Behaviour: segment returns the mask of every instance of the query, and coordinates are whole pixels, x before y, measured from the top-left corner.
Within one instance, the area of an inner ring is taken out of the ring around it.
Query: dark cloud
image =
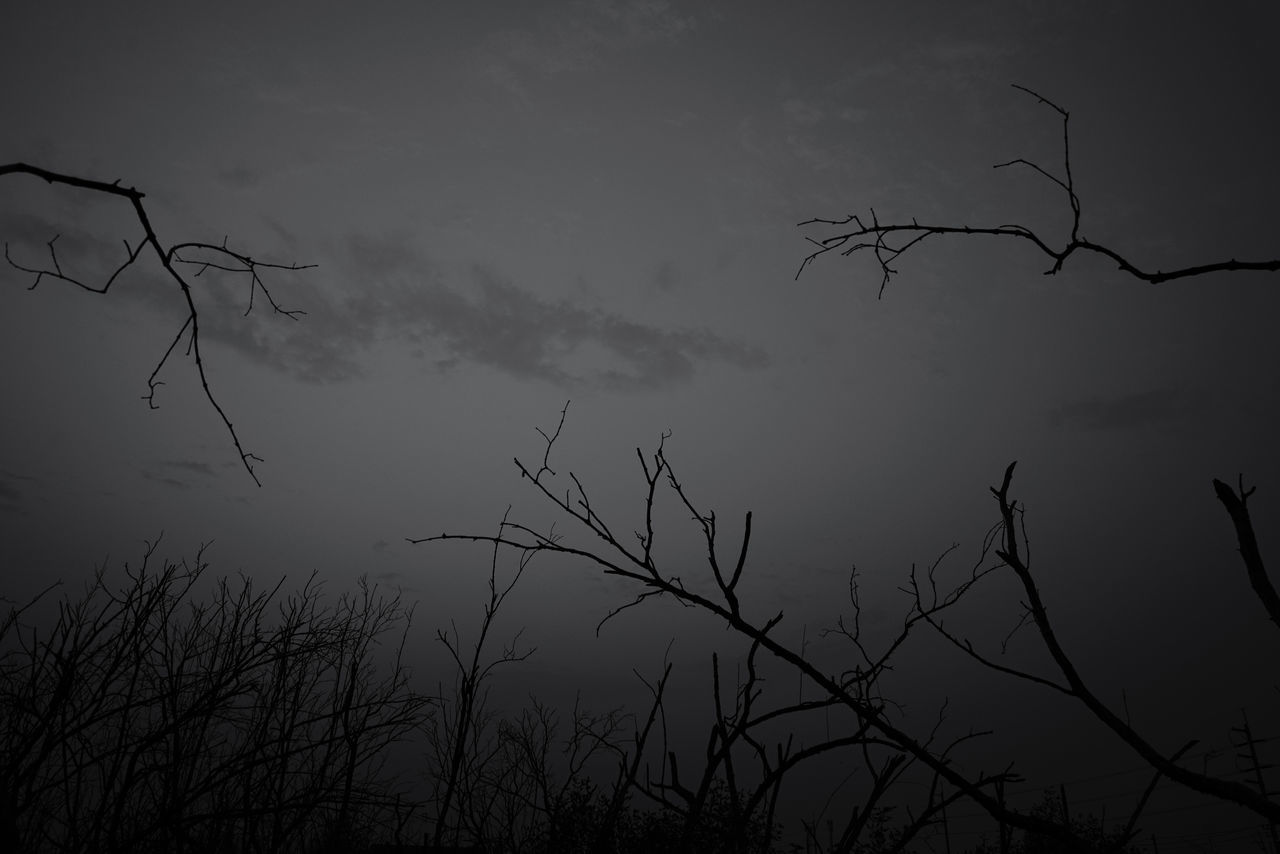
[[[190,488],[189,484],[181,480],[171,477],[159,475],[143,470],[142,477],[146,480],[162,484],[175,489],[185,490]]]
[[[1129,430],[1181,420],[1199,410],[1202,405],[1187,391],[1174,388],[1164,388],[1119,395],[1090,397],[1062,405],[1049,412],[1049,423],[1056,427],[1071,427],[1100,430]]]
[[[33,275],[17,269],[15,265],[37,270],[60,269],[64,275],[89,288],[100,289],[107,283],[111,274],[129,258],[127,252],[120,242],[91,232],[76,222],[51,220],[41,216],[22,213],[0,213],[0,239],[8,254],[8,264],[0,268],[0,275],[6,280],[11,277],[26,278],[28,286],[36,279]],[[137,246],[137,235],[129,234],[130,246]],[[45,277],[41,283],[51,283],[55,280]]]
[[[164,461],[159,464],[165,467],[203,475],[211,477],[216,475],[216,471],[210,464],[196,461],[180,460],[173,460],[171,461]]]
[[[497,30],[484,39],[474,57],[480,73],[528,104],[530,100],[530,83],[566,74],[588,72],[600,67],[628,47],[678,44],[695,35],[700,29],[698,17],[663,0],[580,0],[544,11],[524,28],[508,28]]]
[[[259,170],[244,164],[239,164],[218,170],[217,177],[220,182],[233,189],[249,189],[257,186],[262,181],[262,174]]]
[[[36,480],[30,476],[20,475],[0,469],[0,512],[18,515],[28,515],[23,506],[23,491],[18,487],[18,482],[27,482]]]
[[[231,346],[253,360],[312,382],[342,381],[363,375],[362,356],[380,342],[407,342],[416,356],[431,357],[441,370],[468,363],[489,367],[517,377],[542,380],[562,386],[594,386],[621,390],[658,388],[691,378],[700,362],[720,360],[747,370],[766,367],[769,358],[761,349],[723,338],[706,329],[666,330],[562,299],[550,300],[517,286],[483,265],[473,267],[466,287],[452,287],[404,241],[351,238],[338,265],[351,283],[348,295],[332,297],[317,289],[285,307],[305,309],[306,315],[296,322],[262,309],[245,318],[246,284],[225,276],[208,282],[205,300],[210,307],[202,317],[202,334]]]
[[[766,366],[768,357],[760,350],[720,338],[708,330],[665,330],[631,321],[615,314],[584,308],[563,300],[547,301],[479,266],[472,273],[479,294],[472,300],[448,291],[426,297],[435,305],[421,319],[428,333],[444,343],[452,356],[499,369],[511,375],[545,380],[560,385],[600,385],[617,389],[656,388],[692,377],[697,360],[721,360],[748,369]]]
[[[405,237],[376,238],[357,236],[338,247],[333,260],[290,281],[289,273],[267,270],[263,277],[280,307],[306,311],[297,321],[272,311],[263,294],[242,274],[182,265],[196,295],[202,340],[227,345],[254,361],[309,382],[338,382],[364,376],[363,357],[380,342],[408,343],[414,355],[431,358],[440,370],[470,362],[522,378],[543,380],[564,387],[592,386],[617,390],[656,389],[691,378],[701,362],[721,361],[750,371],[768,366],[768,356],[761,349],[723,338],[707,329],[664,329],[563,299],[545,299],[480,264],[473,267],[466,282],[448,283]],[[180,329],[187,307],[171,281],[144,267],[121,283],[121,296],[171,316]],[[64,269],[89,263],[102,270],[108,247],[82,233],[67,233],[58,245]],[[337,296],[306,281],[334,268],[346,283]],[[659,288],[677,287],[681,277],[669,261],[659,266],[655,282]],[[19,230],[28,238],[49,233],[48,224],[27,219]],[[188,260],[203,261],[195,251],[186,252]],[[255,308],[246,317],[251,292]]]

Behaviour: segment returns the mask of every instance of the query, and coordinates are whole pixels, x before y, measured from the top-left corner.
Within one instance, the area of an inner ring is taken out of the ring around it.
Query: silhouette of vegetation
[[[1080,234],[1082,205],[1075,189],[1070,156],[1069,113],[1057,104],[1028,88],[1013,83],[1015,88],[1027,93],[1060,115],[1062,121],[1063,163],[1061,172],[1055,173],[1030,160],[1019,158],[996,164],[993,168],[1025,167],[1042,176],[1065,192],[1072,216],[1070,234],[1059,249],[1052,248],[1052,241],[1023,225],[975,226],[964,224],[920,224],[915,218],[909,222],[881,223],[873,208],[864,216],[851,214],[839,219],[815,218],[799,223],[799,227],[835,228],[836,233],[821,237],[805,236],[816,248],[803,259],[796,273],[796,280],[811,263],[830,252],[846,257],[865,251],[873,255],[881,269],[880,298],[897,270],[893,265],[928,238],[949,235],[1009,238],[1031,243],[1052,262],[1044,275],[1056,275],[1072,255],[1085,252],[1100,255],[1116,263],[1119,269],[1134,278],[1154,284],[1219,272],[1280,272],[1280,259],[1215,261],[1168,271],[1151,271],[1138,266],[1111,248],[1086,239]]]
[[[864,769],[869,782],[865,802],[852,812],[840,836],[838,850],[851,851],[892,784],[917,763],[932,772],[933,782],[902,843],[932,824],[948,804],[964,797],[982,802],[994,816],[1012,826],[1069,839],[1071,831],[1037,816],[1009,809],[993,794],[997,785],[1017,778],[1008,772],[962,775],[952,761],[951,750],[980,732],[940,744],[936,731],[917,737],[898,727],[892,703],[880,694],[879,681],[890,666],[891,655],[926,615],[909,614],[900,637],[880,654],[872,654],[858,641],[857,617],[846,632],[863,660],[836,677],[773,635],[784,614],[755,619],[747,616],[736,594],[746,564],[752,520],[747,514],[735,564],[720,565],[717,517],[696,508],[664,454],[665,435],[650,458],[637,449],[645,486],[642,530],[635,532],[636,545],[623,541],[593,507],[586,488],[576,474],[568,473],[569,488],[562,489],[549,460],[567,415],[567,404],[554,433],[543,432],[545,451],[537,470],[517,460],[516,467],[537,493],[605,545],[594,549],[571,544],[565,537],[504,519],[496,535],[444,534],[410,541],[415,543],[462,539],[516,549],[522,564],[536,554],[549,553],[588,561],[607,575],[629,580],[641,588],[634,601],[611,611],[602,622],[655,596],[667,596],[712,614],[748,641],[745,678],[733,689],[733,706],[723,703],[717,658],[713,658],[713,696],[715,712],[702,770],[693,780],[681,777],[679,757],[664,748],[656,775],[636,787],[660,806],[685,816],[685,833],[675,851],[697,851],[695,831],[717,781],[723,780],[731,809],[741,810],[732,825],[743,829],[758,823],[773,828],[773,813],[784,779],[819,756],[845,754]],[[654,508],[661,485],[691,514],[705,541],[709,574],[717,593],[703,594],[660,567],[655,556]],[[820,690],[821,698],[760,708],[764,687],[755,661],[762,650],[800,673]],[[827,716],[833,736],[797,746],[794,733],[811,732],[816,714]],[[771,743],[763,733],[789,728],[792,735]],[[858,609],[856,587],[850,586],[854,608]],[[941,783],[952,785],[954,791],[944,795]]]
[[[627,722],[619,711],[596,714],[574,707],[568,735],[564,734],[559,713],[531,696],[529,706],[513,716],[502,716],[490,709],[490,681],[497,668],[526,660],[535,649],[520,647],[520,631],[489,660],[487,648],[499,610],[525,571],[530,559],[522,557],[506,582],[499,581],[499,549],[494,549],[488,582],[489,594],[471,653],[464,651],[458,627],[437,631],[437,641],[445,647],[454,666],[454,680],[448,691],[442,687],[425,730],[431,795],[428,800],[431,846],[471,844],[490,851],[564,850],[589,828],[596,834],[609,834],[608,823],[617,820],[616,800],[624,796],[632,771],[628,772],[628,753],[620,739]],[[620,772],[613,794],[605,799],[584,775],[589,764],[612,756]],[[597,796],[606,806],[590,826],[573,810],[596,805]],[[634,736],[642,751],[649,726]]]
[[[711,781],[724,781],[740,822],[771,821],[769,810],[784,779],[809,758],[831,751],[858,757],[867,778],[865,803],[851,809],[844,829],[829,847],[840,852],[863,850],[876,834],[888,850],[902,850],[958,798],[976,803],[1006,830],[1022,833],[1021,850],[1121,851],[1135,839],[1143,812],[1157,785],[1164,780],[1247,810],[1274,827],[1280,820],[1280,800],[1260,789],[1194,768],[1182,761],[1197,740],[1171,751],[1161,749],[1097,694],[1060,641],[1032,571],[1022,504],[1011,493],[1014,462],[992,490],[999,518],[986,537],[981,557],[967,578],[946,589],[936,573],[947,552],[922,574],[913,568],[907,583],[911,601],[897,635],[881,648],[871,649],[859,626],[861,606],[855,575],[849,578],[850,617],[834,629],[849,641],[852,657],[837,676],[778,635],[784,612],[760,613],[739,599],[739,586],[747,565],[753,514],[746,512],[739,539],[724,563],[718,516],[696,506],[667,458],[664,433],[649,456],[637,447],[644,498],[640,524],[631,537],[593,505],[585,481],[572,471],[560,478],[550,460],[565,421],[566,408],[554,433],[543,432],[545,450],[537,467],[515,460],[522,481],[585,536],[580,544],[559,531],[504,521],[498,535],[441,534],[411,541],[475,540],[513,549],[524,559],[543,552],[583,561],[603,574],[633,583],[636,599],[611,611],[604,619],[660,596],[706,612],[749,643],[748,676],[736,689],[734,709],[721,708],[719,678],[716,672],[716,714],[703,777],[695,787],[681,779],[676,755],[664,755],[656,780],[639,787],[661,804],[696,816]],[[966,770],[951,751],[976,733],[942,744],[936,734],[908,732],[893,703],[879,691],[881,676],[893,666],[893,656],[917,630],[932,631],[970,659],[1010,678],[1040,686],[1081,705],[1152,769],[1150,783],[1125,817],[1109,828],[1068,820],[1049,809],[1012,809],[999,794],[1006,783],[1019,779],[1011,766],[999,773]],[[1029,168],[1064,190],[1072,213],[1071,233],[1060,249],[1026,226],[923,225],[916,221],[882,224],[877,216],[808,220],[800,226],[836,227],[836,234],[808,238],[816,247],[797,272],[833,250],[844,256],[867,250],[881,267],[880,297],[903,255],[929,238],[952,235],[1008,237],[1032,243],[1052,260],[1046,275],[1057,274],[1071,255],[1081,252],[1104,255],[1130,276],[1153,283],[1212,274],[1279,271],[1280,260],[1216,261],[1165,272],[1142,269],[1117,252],[1080,235],[1081,202],[1072,177],[1067,111],[1033,91],[1018,87],[1061,115],[1064,164],[1058,174],[1022,157],[996,166]],[[945,625],[943,615],[976,595],[983,581],[1010,572],[1025,596],[1021,624],[1033,625],[1057,672],[1056,676],[1016,669]],[[706,565],[700,582],[663,568],[655,556],[654,504],[662,494],[688,511],[706,546]],[[1247,503],[1252,492],[1240,477],[1235,489],[1216,478],[1212,485],[1233,524],[1250,585],[1272,621],[1280,627],[1280,600],[1264,564]],[[816,688],[819,699],[763,711],[755,707],[763,693],[754,663],[760,650]],[[932,780],[928,793],[890,835],[884,831],[881,803],[903,772],[913,764],[928,770]],[[790,722],[792,733],[816,732],[800,722],[814,710],[840,714],[839,735],[799,745],[791,738],[769,745],[759,736],[765,723]],[[739,754],[757,761],[749,783],[739,774]],[[695,850],[686,835],[676,850]]]
[[[991,490],[998,513],[971,573],[948,588],[936,572],[949,553],[905,580],[910,602],[891,638],[874,645],[861,630],[862,601],[854,574],[848,584],[849,615],[831,630],[847,642],[846,659],[835,669],[782,638],[784,614],[743,597],[754,518],[747,511],[726,547],[724,522],[696,502],[668,458],[664,433],[649,454],[639,449],[639,525],[623,525],[592,503],[585,478],[551,468],[569,408],[566,403],[536,465],[515,461],[522,482],[571,526],[571,534],[502,517],[495,534],[438,534],[410,541],[470,540],[492,546],[488,594],[476,638],[468,648],[456,624],[436,634],[453,666],[433,697],[412,690],[401,658],[411,611],[367,585],[327,606],[314,579],[290,597],[223,580],[199,599],[206,564],[150,566],[154,545],[118,589],[100,570],[82,598],[61,601],[50,629],[32,622],[42,600],[11,609],[0,630],[0,844],[13,851],[312,851],[409,850],[403,839],[425,840],[411,850],[514,852],[764,852],[780,850],[780,793],[821,763],[834,760],[852,770],[856,800],[844,790],[839,813],[821,833],[815,820],[806,825],[806,849],[858,854],[910,851],[959,802],[974,802],[1002,827],[1001,852],[1131,851],[1148,799],[1163,780],[1243,808],[1267,823],[1280,823],[1280,801],[1260,790],[1188,765],[1189,742],[1173,752],[1160,748],[1100,697],[1063,646],[1033,573],[1022,505],[1012,494],[1013,462]],[[573,559],[633,586],[634,598],[603,615],[602,623],[660,596],[695,609],[727,627],[744,664],[731,681],[713,652],[705,749],[691,758],[672,748],[665,705],[671,663],[647,685],[652,701],[645,713],[571,711],[567,716],[535,699],[513,715],[490,704],[493,674],[532,655],[518,634],[493,652],[495,618],[532,558],[543,553]],[[1053,797],[1032,808],[1014,808],[1003,797],[1004,786],[1020,779],[1014,769],[975,770],[958,749],[985,731],[942,738],[943,710],[931,728],[909,720],[883,684],[909,638],[935,636],[978,665],[1077,702],[1151,769],[1150,784],[1122,818],[1109,824],[1066,812]],[[1058,173],[1020,157],[996,166],[1028,168],[1063,191],[1073,216],[1070,235],[1057,243],[1019,224],[988,226],[880,222],[876,213],[800,223],[822,232],[797,274],[826,254],[872,253],[880,267],[880,297],[903,256],[931,237],[979,235],[1027,241],[1045,254],[1055,275],[1074,253],[1101,254],[1134,278],[1152,283],[1210,274],[1279,271],[1280,261],[1217,261],[1165,272],[1149,270],[1080,234],[1081,208],[1071,169],[1067,111],[1025,88],[1063,120],[1063,166]],[[48,277],[103,295],[149,246],[186,301],[188,316],[148,380],[147,402],[153,407],[158,373],[185,339],[203,388],[255,482],[254,463],[208,385],[200,352],[197,302],[183,269],[231,271],[249,280],[249,309],[259,287],[275,312],[295,320],[267,292],[259,271],[304,267],[260,262],[216,243],[160,243],[137,190],[21,164],[0,165],[0,176],[21,174],[129,202],[143,234],[100,287],[63,268],[52,236],[45,262],[4,255],[36,287]],[[1034,627],[1055,673],[1018,670],[943,622],[945,616],[1000,574],[1014,579],[1024,598],[1023,622]],[[1280,627],[1280,601],[1263,560],[1243,478],[1212,483],[1232,523],[1249,583],[1270,619]],[[686,511],[706,551],[701,576],[658,560],[655,506],[661,500]],[[413,803],[382,765],[388,748],[416,733],[425,739],[428,797]],[[808,698],[784,699],[766,674],[781,671],[802,681]],[[510,549],[517,569],[503,582],[497,567]],[[924,791],[898,786],[908,772]],[[390,652],[390,669],[379,670],[375,657]]]
[[[119,178],[110,183],[55,172],[25,163],[0,164],[0,176],[25,174],[39,178],[52,185],[68,186],[95,194],[126,199],[142,232],[135,246],[124,240],[123,260],[99,286],[63,267],[56,245],[60,235],[55,234],[47,242],[48,260],[42,263],[14,260],[8,240],[4,245],[5,258],[12,268],[35,277],[27,289],[35,290],[45,278],[62,281],[90,292],[105,295],[122,274],[136,263],[146,249],[150,248],[167,276],[180,290],[187,309],[186,319],[148,377],[147,392],[143,397],[150,408],[158,408],[155,398],[162,381],[157,377],[184,338],[205,396],[229,433],[241,463],[257,485],[262,486],[252,465],[263,459],[245,450],[235,429],[210,387],[201,350],[200,320],[194,288],[180,269],[195,268],[192,278],[212,270],[244,275],[250,284],[245,316],[252,311],[256,292],[261,291],[274,313],[296,321],[305,311],[283,309],[274,299],[260,275],[261,270],[304,270],[316,265],[283,264],[260,261],[230,248],[225,237],[221,244],[193,241],[164,245],[157,236],[143,201],[145,194],[133,187],[121,187]]]
[[[1044,837],[1031,832],[1022,833],[1017,840],[1008,841],[1003,845],[984,842],[972,850],[972,854],[1066,854],[1071,851],[1106,852],[1110,854],[1137,854],[1139,849],[1128,845],[1125,833],[1121,830],[1109,831],[1103,827],[1102,821],[1092,814],[1079,814],[1072,817],[1064,816],[1065,808],[1062,798],[1049,789],[1039,804],[1032,808],[1031,812],[1048,820],[1058,820],[1067,824],[1083,845],[1083,849],[1078,846],[1069,846],[1057,839]]]
[[[282,597],[282,584],[259,592],[248,579],[209,581],[200,553],[193,563],[154,565],[151,543],[139,566],[126,566],[120,587],[101,568],[81,597],[60,599],[52,624],[42,629],[28,619],[43,601],[11,608],[0,629],[0,787],[9,808],[5,851],[195,852],[240,851],[308,852],[334,849],[376,826],[390,826],[398,795],[396,780],[384,770],[387,750],[418,729],[430,701],[410,689],[401,657],[412,611],[362,581],[356,590],[327,603],[314,576],[297,592]]]

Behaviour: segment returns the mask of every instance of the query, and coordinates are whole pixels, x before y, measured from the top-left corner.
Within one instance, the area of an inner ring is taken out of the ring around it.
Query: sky
[[[965,573],[997,515],[989,491],[1012,459],[1044,594],[1082,671],[1174,749],[1191,736],[1221,751],[1245,706],[1256,730],[1278,735],[1274,637],[1251,594],[1211,478],[1258,484],[1250,505],[1265,555],[1280,517],[1275,274],[1221,274],[1149,286],[1097,258],[1075,257],[1054,277],[1030,246],[985,239],[934,239],[902,258],[884,296],[873,260],[825,256],[795,277],[816,230],[796,223],[874,210],[881,220],[1030,226],[1060,246],[1071,230],[1065,193],[1031,169],[990,167],[1020,157],[1061,174],[1061,117],[1010,84],[1026,85],[1070,111],[1070,156],[1084,235],[1151,269],[1276,256],[1280,96],[1274,3],[1103,3],[576,2],[217,4],[26,4],[0,33],[0,159],[139,188],[162,243],[217,242],[265,261],[316,267],[264,276],[278,304],[307,313],[294,321],[248,303],[248,283],[230,276],[194,278],[209,383],[247,449],[261,457],[255,486],[181,352],[164,367],[155,411],[142,400],[148,376],[185,317],[180,295],[146,256],[103,296],[0,267],[0,557],[10,598],[140,557],[146,539],[177,560],[207,543],[213,572],[303,580],[314,569],[337,591],[364,574],[416,601],[425,663],[434,626],[478,620],[489,556],[485,548],[406,543],[441,532],[490,533],[506,511],[538,525],[553,520],[511,462],[541,460],[543,439],[571,401],[551,467],[575,472],[623,531],[638,524],[645,494],[635,449],[664,448],[690,495],[736,538],[745,511],[755,513],[749,578],[752,614],[786,613],[782,635],[838,658],[835,639],[814,639],[846,609],[848,570],[857,565],[868,625],[889,633],[903,614],[905,573],[960,543],[946,570]],[[637,689],[631,667],[655,674],[670,640],[688,698],[703,696],[710,648],[737,649],[718,625],[658,603],[622,615],[595,638],[596,622],[635,592],[574,565],[545,560],[531,568],[504,615],[507,632],[523,626],[539,654],[511,675],[511,691],[594,689],[602,706]],[[922,722],[947,698],[954,731],[1000,725],[970,767],[1017,761],[1036,788],[1142,766],[1077,712],[979,672],[927,637],[907,652],[895,678]],[[14,258],[34,265],[57,234],[60,263],[90,278],[114,267],[140,232],[126,205],[11,175],[0,180],[0,231]],[[1164,852],[1250,823],[1162,793]],[[1001,637],[1019,617],[1009,584],[983,592],[957,620],[976,637]],[[706,570],[690,520],[670,508],[662,519],[665,557],[688,577]],[[1111,794],[1133,794],[1146,780],[1123,776]],[[1042,665],[1029,634],[1013,652]]]

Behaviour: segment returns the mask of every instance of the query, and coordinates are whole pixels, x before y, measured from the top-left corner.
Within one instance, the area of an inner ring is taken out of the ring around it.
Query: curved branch
[[[1280,628],[1280,598],[1266,571],[1247,507],[1247,501],[1256,488],[1244,489],[1242,476],[1239,480],[1238,492],[1219,480],[1213,479],[1213,485],[1217,496],[1226,509],[1236,530],[1241,557],[1245,564],[1250,583],[1273,623]]]
[[[257,485],[262,486],[252,466],[263,459],[245,450],[232,423],[210,387],[200,346],[199,316],[191,286],[175,265],[182,264],[197,266],[196,277],[208,269],[247,274],[250,279],[250,291],[246,315],[252,310],[255,291],[261,290],[275,312],[296,321],[303,311],[281,309],[257,272],[262,268],[294,271],[311,268],[317,265],[285,264],[262,262],[228,248],[225,238],[221,245],[201,242],[186,242],[165,247],[158,238],[143,202],[145,194],[133,187],[121,187],[119,179],[110,183],[55,172],[25,163],[0,164],[0,177],[12,174],[28,174],[51,184],[59,184],[128,200],[142,231],[142,238],[134,248],[125,240],[126,257],[100,286],[94,286],[62,270],[55,246],[57,235],[47,242],[50,258],[48,267],[33,267],[14,261],[7,241],[4,247],[5,260],[15,269],[36,276],[28,290],[34,290],[45,277],[60,280],[98,294],[106,294],[121,274],[136,262],[146,246],[153,249],[159,263],[181,292],[187,307],[187,317],[147,380],[148,393],[142,397],[151,409],[157,408],[154,399],[157,388],[163,383],[156,378],[185,336],[206,398],[229,433],[242,464]],[[180,256],[183,250],[203,251],[214,254],[214,260],[199,260]]]
[[[823,238],[805,237],[817,248],[802,259],[795,276],[797,280],[808,265],[824,254],[834,251],[845,257],[863,250],[871,250],[881,268],[882,276],[878,297],[882,297],[891,277],[898,272],[890,265],[927,238],[940,235],[981,235],[1022,240],[1030,243],[1052,261],[1044,275],[1056,275],[1070,256],[1078,252],[1100,255],[1114,262],[1120,270],[1135,278],[1154,284],[1219,272],[1280,272],[1280,259],[1242,261],[1235,258],[1164,271],[1142,268],[1108,246],[1088,240],[1080,235],[1081,202],[1074,188],[1071,165],[1067,110],[1027,87],[1011,84],[1016,88],[1029,94],[1061,115],[1063,122],[1063,143],[1064,177],[1060,177],[1030,160],[1019,158],[996,164],[994,169],[1018,165],[1028,167],[1066,191],[1072,215],[1071,234],[1059,250],[1052,248],[1049,241],[1027,227],[1017,224],[992,226],[944,225],[923,225],[916,221],[881,224],[872,208],[869,223],[854,213],[842,219],[814,218],[798,223],[796,227],[817,226],[841,227],[852,224],[856,227]],[[902,242],[895,245],[888,242],[889,238],[901,238]]]
[[[1019,546],[1019,532],[1015,517],[1022,510],[1009,495],[1009,489],[1016,461],[1007,466],[1000,488],[990,488],[1000,507],[1005,546],[995,552],[1013,571],[1022,585],[1033,620],[1047,649],[1072,691],[1097,719],[1118,736],[1155,770],[1171,780],[1197,792],[1241,806],[1272,822],[1280,821],[1280,804],[1246,785],[1189,770],[1177,764],[1177,758],[1186,748],[1168,758],[1097,697],[1084,681],[1056,635],[1037,585]]]
[[[725,622],[729,628],[807,678],[836,703],[846,708],[881,740],[930,769],[939,778],[957,789],[1000,822],[1078,846],[1084,844],[1070,827],[1012,809],[987,791],[998,782],[1008,779],[1008,775],[979,773],[972,777],[958,770],[947,755],[936,752],[929,742],[917,739],[890,720],[883,706],[857,693],[858,680],[828,674],[807,658],[776,639],[771,630],[783,619],[780,611],[761,626],[746,617],[721,573],[718,578],[719,601],[686,588],[678,577],[660,573],[647,552],[635,553],[617,539],[597,516],[568,494],[561,498],[517,459],[515,464],[522,477],[528,477],[538,492],[608,545],[605,553],[568,545],[557,539],[511,522],[503,526],[524,535],[529,539],[502,533],[488,535],[447,533],[423,538],[406,538],[412,543],[452,540],[466,540],[513,547],[527,553],[547,551],[587,560],[605,573],[629,579],[654,595],[667,594],[683,605],[696,607]],[[699,512],[687,498],[662,451],[660,442],[653,471],[644,465],[647,484],[666,471],[669,488],[681,498],[706,536],[710,573],[716,576],[713,515]],[[670,786],[678,786],[672,754],[673,776]],[[580,491],[581,484],[572,474],[568,475]],[[653,496],[651,491],[646,503],[652,508]]]

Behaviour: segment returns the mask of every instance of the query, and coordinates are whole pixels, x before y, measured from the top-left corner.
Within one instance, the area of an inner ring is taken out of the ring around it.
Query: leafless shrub
[[[21,851],[304,851],[326,839],[347,837],[360,823],[385,819],[396,799],[395,782],[385,771],[386,749],[418,728],[429,701],[410,690],[400,655],[412,612],[363,581],[355,592],[327,603],[314,576],[296,593],[281,597],[282,583],[259,592],[247,578],[217,581],[207,599],[198,594],[207,569],[201,552],[193,563],[154,565],[155,544],[149,544],[140,566],[125,568],[126,582],[118,588],[101,569],[81,597],[61,600],[51,628],[33,626],[16,607],[2,626],[0,662],[0,785],[13,810],[9,834]]]

